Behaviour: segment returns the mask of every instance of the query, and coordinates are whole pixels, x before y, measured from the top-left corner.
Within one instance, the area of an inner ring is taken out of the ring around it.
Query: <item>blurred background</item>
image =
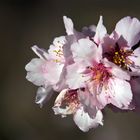
[[[109,109],[105,109],[104,120],[104,127],[100,126],[94,130],[93,129],[86,133],[81,132],[73,122],[72,117],[68,117],[63,119],[59,116],[55,116],[51,108],[54,102],[55,96],[41,109],[39,106],[34,103],[37,87],[25,79],[26,73],[24,67],[32,58],[37,56],[29,48],[35,44],[43,48],[48,48],[49,44],[53,41],[54,37],[67,34],[66,33],[63,25],[62,16],[65,15],[72,18],[76,29],[80,31],[83,26],[94,24],[97,24],[100,15],[103,15],[104,19],[104,23],[110,33],[114,28],[116,22],[121,18],[128,15],[140,19],[140,7],[139,9],[140,1],[138,0],[99,0],[0,0],[0,72],[0,112],[0,140],[59,140],[57,139],[66,140],[78,140],[76,139],[85,140],[140,140],[140,115],[134,112],[120,113],[122,112],[115,113]]]

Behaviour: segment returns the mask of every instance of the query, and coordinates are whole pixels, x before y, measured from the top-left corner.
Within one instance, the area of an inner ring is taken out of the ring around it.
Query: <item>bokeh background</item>
[[[81,132],[73,122],[72,117],[68,117],[63,119],[59,116],[55,116],[51,108],[55,99],[55,95],[42,109],[34,103],[37,87],[25,79],[26,73],[24,67],[35,55],[29,48],[35,44],[43,48],[48,48],[49,44],[53,41],[53,38],[62,35],[66,35],[63,24],[62,17],[64,14],[73,19],[76,29],[80,31],[83,26],[94,24],[97,24],[100,15],[104,15],[104,23],[110,33],[113,29],[117,21],[121,18],[128,15],[134,17],[140,18],[140,0],[0,0],[0,71],[0,140],[72,140],[126,140],[140,140],[140,117],[139,113],[129,112],[122,113],[122,112],[115,113],[109,109],[105,109],[104,118],[104,126],[93,130],[93,129],[86,133]]]

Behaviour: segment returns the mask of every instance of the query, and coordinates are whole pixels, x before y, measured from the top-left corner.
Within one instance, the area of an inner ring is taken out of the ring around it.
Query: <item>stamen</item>
[[[70,90],[72,91],[68,91],[65,95],[65,96],[61,105],[61,107],[65,108],[68,107],[69,108],[68,110],[69,114],[71,111],[71,113],[75,112],[77,107],[79,106],[79,102],[78,97],[76,90]]]
[[[131,63],[132,65],[132,61],[129,60],[128,56],[131,56],[133,52],[131,51],[133,50],[126,50],[122,49],[118,50],[118,48],[116,52],[115,50],[113,57],[112,56],[112,61],[117,65],[125,69],[130,69],[128,67]]]
[[[63,56],[63,53],[61,49],[56,50],[52,51],[56,53],[56,56],[60,57]]]

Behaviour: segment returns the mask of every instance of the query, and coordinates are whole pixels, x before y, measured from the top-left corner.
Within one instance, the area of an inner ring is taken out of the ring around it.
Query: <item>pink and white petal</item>
[[[96,26],[95,25],[91,25],[88,27],[83,27],[82,29],[82,33],[86,36],[90,37],[94,37],[95,35],[96,30]]]
[[[80,67],[80,64],[74,63],[74,64],[67,66],[67,71],[66,82],[68,85],[70,89],[75,89],[83,87],[85,87],[85,81],[86,81],[91,77],[85,76],[84,77],[82,73],[83,69]]]
[[[48,53],[44,50],[46,49],[42,49],[38,47],[35,45],[32,47],[32,49],[35,53],[35,54],[41,58],[42,59],[46,60],[48,57]]]
[[[76,112],[74,115],[73,120],[74,118],[74,121],[81,131],[82,130],[83,132],[87,132],[87,131],[92,128],[96,128],[99,124],[102,125],[103,125],[102,118],[103,120],[103,116],[101,111],[99,109],[97,112],[95,117],[93,118],[90,117],[87,112],[85,112],[83,107],[81,106]]]
[[[93,60],[94,57],[95,59],[95,61],[101,58],[101,56],[99,55],[97,55],[97,51],[98,47],[97,49],[96,43],[95,45],[90,39],[87,38],[83,39],[78,40],[78,42],[72,44],[71,47],[72,52],[73,56],[75,62],[84,61],[88,60],[87,61]]]
[[[103,39],[107,33],[107,31],[104,25],[103,24],[103,18],[101,15],[100,18],[96,28],[96,32],[94,37],[94,41],[98,44],[102,43]]]
[[[25,68],[27,72],[26,79],[31,82],[38,86],[44,85],[46,81],[46,80],[43,74],[42,70],[42,66],[45,62],[46,61],[38,58],[35,58],[31,60],[25,67]]]
[[[66,83],[66,77],[67,71],[66,70],[67,66],[65,65],[62,70],[59,81],[58,82],[58,83],[53,86],[53,89],[58,92],[62,91],[64,89],[68,88],[68,85]]]
[[[68,103],[64,100],[67,98],[70,98],[68,97],[67,97],[69,93],[69,89],[64,89],[64,91],[63,89],[57,97],[54,104],[53,108],[52,108],[56,116],[57,115],[61,115],[62,117],[66,117],[66,116],[74,113],[77,106],[75,106],[73,102]]]
[[[109,53],[112,49],[114,52],[115,46],[114,48],[116,41],[108,35],[106,35],[103,39],[102,48],[103,46],[103,53]]]
[[[91,106],[94,102],[95,104],[94,100],[92,103],[91,100],[94,99],[94,96],[90,93],[89,92],[87,89],[88,88],[83,88],[85,89],[80,89],[77,91],[79,100],[80,100],[81,104],[85,105],[86,106]],[[94,106],[95,106],[95,105],[94,104]]]
[[[56,37],[53,42],[53,44],[57,47],[64,47],[62,46],[66,43],[66,39],[65,36],[59,36],[61,37]]]
[[[123,70],[119,67],[113,63],[109,61],[105,58],[104,58],[102,62],[103,62],[105,66],[109,68],[109,70],[112,74],[113,75],[118,78],[122,79],[123,81],[123,79],[126,80],[130,80],[130,76],[128,72],[127,74],[127,72]]]
[[[74,34],[74,26],[72,20],[66,16],[63,16],[63,20],[66,31],[67,35],[71,35]]]
[[[136,44],[137,44],[140,39],[140,23],[138,19],[136,18],[132,18],[128,16],[129,17],[125,17],[119,21],[116,25],[115,30],[119,36],[119,37],[121,36],[128,42],[128,46],[130,46],[130,48]]]
[[[97,108],[101,108],[101,105],[99,103],[95,94],[91,94],[88,90],[87,88],[83,89],[79,89],[77,92],[80,103],[84,106],[85,110],[87,110],[90,116],[91,116],[92,113],[92,116],[96,116],[95,115]]]
[[[48,51],[49,55],[49,59],[57,59],[56,53],[54,51],[56,50],[56,46],[52,45],[50,45]]]
[[[128,109],[132,110],[133,108],[130,107],[130,105],[132,101],[133,96],[130,84],[126,81],[116,78],[112,78],[114,79],[110,79],[108,84],[110,92],[109,99],[107,99],[111,101],[108,101],[117,107],[121,109]]]
[[[135,65],[140,67],[140,47],[139,47],[133,51],[133,56],[130,56],[130,60],[132,60],[133,61]]]
[[[130,59],[133,63],[134,64],[130,65],[130,68],[132,72],[130,72],[131,76],[140,76],[140,47],[139,47],[133,51],[133,55],[129,56],[128,59]]]
[[[65,62],[63,52],[63,47],[66,43],[66,39],[65,36],[59,36],[61,37],[56,37],[54,40],[52,46],[51,44],[48,51],[49,53],[49,59],[53,59],[55,61],[60,63],[64,63]]]
[[[46,87],[40,87],[38,88],[36,96],[35,103],[40,105],[41,108],[46,100],[47,101],[51,98],[52,94],[51,89],[52,91],[52,87],[50,86]]]
[[[111,93],[110,88],[114,88],[110,86],[109,87],[108,83],[104,83],[104,85],[103,85],[100,93],[98,94],[96,94],[96,96],[101,108],[99,109],[103,109],[107,104],[110,104],[110,100],[111,96],[110,98]]]
[[[77,39],[75,35],[68,35],[70,36],[66,36],[66,43],[63,48],[64,57],[66,62],[69,63],[73,62],[73,58],[71,49],[71,45],[75,42],[77,42]]]
[[[47,61],[42,67],[42,68],[44,71],[44,75],[47,81],[50,81],[48,82],[52,85],[54,85],[59,81],[64,65],[63,64],[59,64],[53,61]]]
[[[135,109],[139,111],[140,111],[140,85],[139,87],[140,83],[140,77],[136,77],[138,78],[131,78],[131,81],[130,81],[133,93],[133,103],[132,101],[133,105],[135,105]]]

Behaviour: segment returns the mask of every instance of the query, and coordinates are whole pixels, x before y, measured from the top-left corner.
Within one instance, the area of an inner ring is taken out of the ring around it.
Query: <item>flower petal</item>
[[[63,70],[64,65],[63,64],[59,64],[53,61],[47,61],[42,67],[42,68],[44,71],[45,72],[44,75],[47,80],[47,82],[48,80],[51,85],[55,85],[59,80],[62,72]]]
[[[39,104],[41,108],[43,106],[44,102],[50,99],[52,95],[52,92],[50,92],[52,89],[52,87],[50,86],[46,87],[39,87],[37,91],[36,99],[35,100],[36,104]]]
[[[63,16],[63,21],[65,26],[66,32],[69,36],[70,35],[74,34],[74,27],[73,23],[71,19],[65,16]]]
[[[62,72],[63,66],[63,64],[58,64],[52,61],[42,60],[43,59],[34,58],[36,59],[32,59],[31,62],[28,63],[25,68],[27,70],[27,74],[26,78],[33,83],[38,86],[45,85],[47,85],[49,82],[49,85],[53,85],[57,83],[58,82]]]
[[[126,17],[122,19],[116,24],[115,30],[119,36],[119,37],[121,36],[128,42],[128,46],[132,47],[133,46],[138,43],[138,42],[140,39],[140,23],[138,19],[136,18]]]
[[[110,68],[110,71],[114,76],[123,80],[130,80],[130,76],[127,72],[123,70],[119,67],[113,63],[109,61],[105,58],[104,58],[102,62],[103,62],[106,67]]]
[[[140,66],[140,45],[138,48],[133,51],[134,56],[137,56],[135,58],[137,59],[133,60],[135,64],[136,65]]]
[[[132,93],[131,88],[129,83],[123,80],[116,78],[115,78],[109,81],[109,83],[110,89],[109,87],[110,91],[110,103],[111,103],[117,107],[121,109],[131,109],[130,106],[130,104],[132,100]]]
[[[133,95],[133,100],[132,104],[134,105],[136,110],[140,111],[140,85],[139,87],[140,83],[140,77],[135,77],[137,78],[132,77],[130,82],[131,84]]]
[[[25,68],[27,72],[26,79],[31,82],[38,86],[44,85],[46,81],[46,80],[43,74],[42,75],[42,71],[41,68],[45,61],[41,59],[37,58],[35,58],[31,60],[25,67]]]
[[[95,94],[91,94],[87,89],[86,87],[85,89],[81,89],[77,90],[78,97],[80,102],[84,107],[85,111],[89,112],[88,113],[91,117],[96,116],[97,110],[97,108],[101,108],[100,109],[102,108],[97,99]]]
[[[57,97],[54,104],[53,108],[52,108],[55,114],[56,115],[60,114],[62,117],[66,117],[66,115],[68,115],[73,114],[76,110],[78,106],[77,102],[76,104],[77,101],[75,100],[76,101],[71,100],[72,94],[74,95],[74,94],[76,95],[77,94],[75,90],[71,90],[65,89],[64,90],[63,89]],[[78,100],[78,98],[76,99]]]
[[[96,44],[92,42],[92,41],[87,38],[83,39],[78,40],[78,42],[74,43],[71,45],[71,49],[73,54],[73,57],[75,62],[84,61],[92,61],[94,59],[95,61],[99,61],[100,60],[102,56],[98,54],[98,49],[99,49],[101,48],[97,48]]]
[[[83,107],[80,107],[76,112],[74,115],[73,120],[74,118],[74,121],[76,124],[80,129],[81,130],[84,132],[86,132],[90,129],[92,128],[96,128],[99,124],[102,125],[103,125],[102,121],[103,117],[102,112],[99,110],[98,110],[95,118],[91,118],[88,114],[89,113],[85,112]]]
[[[63,48],[66,42],[65,36],[59,36],[61,37],[56,37],[53,42],[53,44],[51,44],[48,51],[49,55],[49,59],[51,59],[55,61],[57,63],[64,63],[65,61],[63,52]]]
[[[87,36],[90,37],[94,37],[95,35],[96,30],[96,26],[95,25],[91,25],[88,27],[83,27],[82,29],[82,33]]]
[[[66,82],[68,85],[70,89],[75,89],[83,87],[85,87],[85,81],[86,81],[90,78],[88,76],[84,77],[86,76],[83,76],[82,72],[83,70],[81,66],[79,65],[81,64],[75,63],[74,64],[67,66],[67,71]]]
[[[121,109],[127,109],[131,110],[133,109],[131,105],[132,97],[132,93],[131,88],[129,83],[123,80],[117,78],[114,78],[110,79],[107,85],[102,88],[102,92],[98,95],[97,96],[98,101],[105,106],[106,105],[111,103],[112,104],[117,107]]]
[[[107,33],[107,31],[104,25],[103,24],[103,18],[104,17],[100,16],[99,22],[98,22],[96,30],[96,33],[94,37],[94,41],[98,44],[102,42],[103,40],[103,39]]]
[[[109,54],[111,50],[114,50],[116,48],[114,47],[116,42],[113,38],[108,35],[106,35],[103,39],[103,45],[102,43],[103,51],[104,55],[105,53]]]
[[[133,63],[129,65],[129,66],[131,70],[130,75],[133,76],[140,76],[140,47],[139,47],[134,50],[132,55],[130,56],[128,56],[128,60],[131,60],[129,61]]]
[[[34,51],[37,56],[38,56],[42,59],[46,60],[48,57],[48,55],[46,51],[44,50],[46,49],[41,49],[35,45],[32,47],[33,52]]]

